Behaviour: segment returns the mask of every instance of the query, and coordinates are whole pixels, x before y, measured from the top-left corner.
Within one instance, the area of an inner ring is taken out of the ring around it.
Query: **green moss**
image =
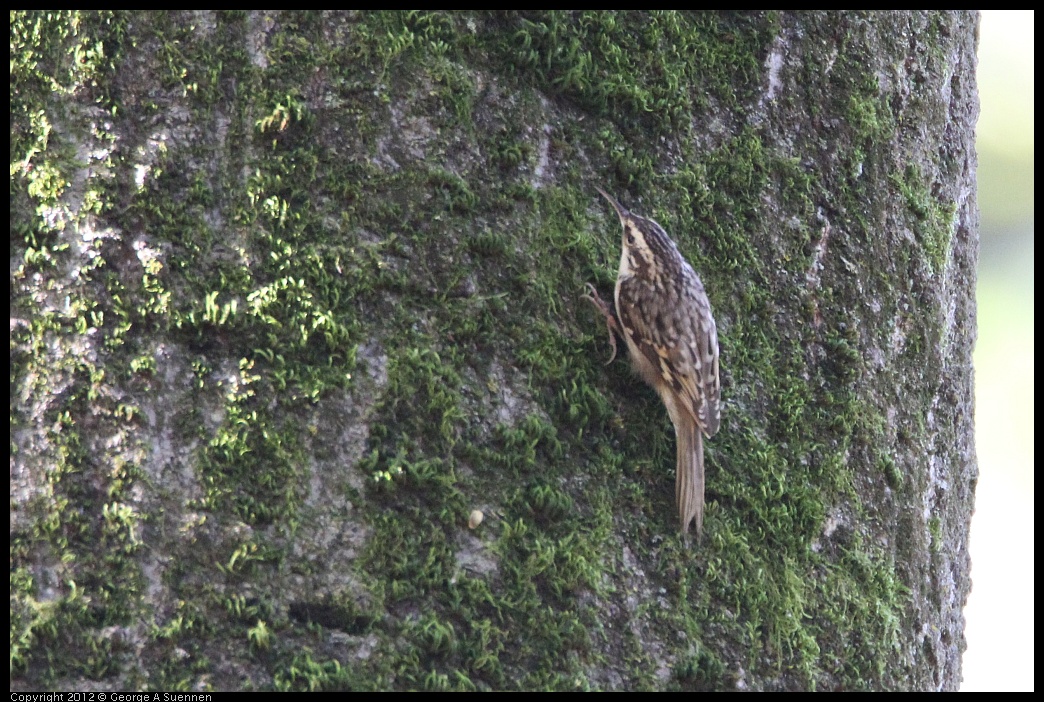
[[[276,668],[272,687],[278,691],[307,691],[312,692],[328,690],[344,691],[349,690],[370,690],[379,689],[372,680],[361,679],[335,659],[317,660],[313,657],[313,651],[307,649],[281,662]]]
[[[945,203],[932,196],[928,186],[915,166],[909,166],[903,174],[892,174],[891,181],[906,200],[913,234],[923,250],[924,256],[933,274],[939,274],[945,267],[953,233],[952,228],[956,207],[955,203]]]
[[[385,12],[183,16],[21,13],[12,18],[12,216],[19,267],[11,302],[30,320],[12,334],[12,386],[35,398],[66,387],[38,418],[12,410],[13,427],[48,426],[48,494],[30,503],[31,527],[12,530],[12,671],[42,686],[74,675],[106,680],[122,674],[119,644],[99,637],[99,628],[148,620],[146,688],[228,687],[214,650],[263,671],[250,685],[283,689],[721,689],[737,685],[734,661],[761,678],[786,676],[790,686],[888,687],[905,596],[891,554],[853,532],[838,547],[822,530],[841,507],[857,522],[877,513],[857,497],[855,455],[871,454],[893,491],[911,488],[880,448],[889,442],[876,404],[861,391],[869,342],[845,312],[867,286],[902,277],[924,256],[936,273],[945,262],[951,213],[915,170],[885,176],[906,197],[920,251],[902,252],[880,279],[837,261],[883,260],[867,206],[887,167],[867,160],[897,127],[875,79],[853,58],[829,77],[842,168],[832,173],[779,152],[754,117],[765,54],[779,28],[774,14],[555,12],[512,13]],[[723,431],[707,444],[708,504],[704,543],[690,548],[674,533],[674,434],[659,400],[620,361],[608,367],[604,325],[579,298],[587,281],[609,291],[619,253],[619,226],[590,186],[592,179],[665,227],[702,276],[719,321],[725,386]],[[63,206],[83,168],[49,96],[55,85],[69,95],[85,88],[114,121],[105,176],[93,176],[90,212],[124,234],[124,244],[100,240],[80,259],[49,212]],[[117,459],[89,444],[94,436],[138,431],[157,408],[182,453],[168,460],[198,489],[187,506],[143,474],[141,452]],[[161,585],[174,603],[146,599],[142,548],[153,528],[172,556]],[[29,565],[42,548],[71,585],[46,602]],[[913,328],[903,361],[915,364],[938,326],[913,316],[898,321]],[[72,265],[79,275],[46,306],[32,276],[55,280]],[[172,133],[149,157],[139,120],[156,120]],[[329,521],[343,529],[319,558],[307,550]],[[829,237],[829,258],[814,286],[806,281],[822,237]],[[904,291],[876,288],[884,314],[899,316]],[[831,235],[817,218],[827,193],[837,195]],[[701,134],[707,113],[722,113],[738,126]],[[366,429],[357,454],[344,454],[348,424]],[[141,490],[161,504],[149,519],[134,501]],[[479,530],[466,531],[467,514],[478,507],[488,515]],[[188,385],[173,408],[149,403]],[[70,350],[60,363],[44,362],[55,343]],[[140,188],[131,174],[144,162],[149,168]],[[331,629],[350,638],[331,647]]]

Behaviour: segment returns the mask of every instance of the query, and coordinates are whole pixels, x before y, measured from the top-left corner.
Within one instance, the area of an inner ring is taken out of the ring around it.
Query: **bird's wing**
[[[661,381],[673,389],[675,395],[708,437],[716,433],[720,423],[720,382],[716,328],[712,317],[690,314],[680,318],[675,316],[680,306],[656,305],[665,312],[663,317],[654,318],[649,315],[654,313],[649,305],[643,306],[641,300],[631,299],[629,304],[620,305],[618,311],[621,327],[650,365],[647,372],[658,371]],[[695,307],[709,310],[709,303],[701,289],[702,305],[698,301]],[[655,384],[655,378],[645,378],[649,382]],[[625,295],[627,291],[623,288],[620,295]]]

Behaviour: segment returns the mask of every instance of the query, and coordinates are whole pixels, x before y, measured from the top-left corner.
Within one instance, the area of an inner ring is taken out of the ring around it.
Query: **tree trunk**
[[[31,12],[12,15],[11,620],[12,689],[957,689],[964,641],[962,609],[970,586],[967,536],[976,478],[971,361],[978,218],[975,199],[976,13],[142,13]],[[621,360],[611,364],[602,318],[580,299],[587,281],[609,295],[620,251],[619,225],[594,186],[663,225],[703,279],[718,323],[723,383],[721,431],[706,443],[706,510],[702,543],[687,544],[676,528],[673,430],[662,403]]]

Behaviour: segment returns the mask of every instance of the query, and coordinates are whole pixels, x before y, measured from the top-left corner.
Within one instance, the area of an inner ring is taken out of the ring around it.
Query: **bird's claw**
[[[599,295],[596,289],[591,283],[587,283],[586,287],[590,294],[581,296],[592,303],[605,318],[607,328],[609,332],[609,337],[612,350],[611,356],[605,365],[609,365],[615,359],[617,352],[617,345],[616,334],[619,330],[619,326],[615,317],[608,304]]]

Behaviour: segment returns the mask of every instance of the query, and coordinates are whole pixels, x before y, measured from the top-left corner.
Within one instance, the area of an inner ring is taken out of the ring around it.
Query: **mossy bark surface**
[[[971,361],[977,240],[974,139],[976,13],[294,13],[95,13],[72,11],[11,14],[11,685],[13,689],[175,690],[272,689],[956,689],[964,645],[962,608],[970,587],[967,536],[976,478]],[[663,224],[702,277],[718,320],[723,386],[722,429],[707,445],[707,506],[703,543],[687,545],[675,528],[673,431],[663,406],[621,360],[609,366],[603,321],[580,297],[588,281],[609,295],[619,254],[619,226],[593,186]]]

